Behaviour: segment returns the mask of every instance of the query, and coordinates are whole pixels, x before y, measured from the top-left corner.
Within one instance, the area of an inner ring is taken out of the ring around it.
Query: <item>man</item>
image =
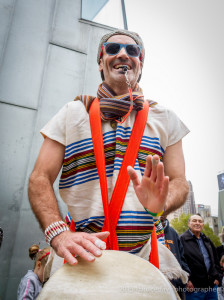
[[[190,271],[185,258],[184,255],[184,251],[183,246],[177,233],[174,228],[172,228],[169,224],[169,222],[165,214],[164,215],[160,217],[164,230],[165,242],[165,246],[173,253],[180,265],[183,270],[190,274]],[[185,295],[184,290],[186,285],[182,283],[182,279],[174,279],[170,281],[172,282],[172,283],[175,287],[181,299],[185,299]]]
[[[32,208],[45,234],[46,238],[58,255],[66,259],[67,263],[74,264],[78,263],[74,255],[78,255],[91,262],[102,254],[101,250],[106,248],[105,243],[101,241],[108,237],[109,232],[101,232],[104,222],[104,208],[102,201],[98,174],[94,154],[89,117],[89,111],[95,97],[80,95],[73,101],[64,106],[58,113],[40,132],[45,138],[29,182],[29,197]],[[184,203],[188,192],[188,185],[185,178],[185,166],[181,140],[189,131],[174,113],[150,102],[149,113],[134,169],[128,166],[128,173],[131,179],[116,228],[119,250],[127,251],[131,253],[139,253],[150,238],[154,223],[165,208],[167,212],[174,210]],[[136,112],[142,110],[144,102],[144,97],[138,83],[140,79],[145,55],[144,45],[138,34],[127,31],[118,30],[105,35],[100,41],[97,60],[103,81],[98,90],[97,95],[100,101],[107,182],[107,192],[110,200],[119,172],[135,120]],[[67,223],[75,221],[75,232],[69,231],[60,214],[53,190],[53,184],[62,166],[63,166],[59,187],[61,196],[68,206]],[[134,104],[131,112],[130,99],[133,95]]]
[[[186,231],[180,238],[184,248],[184,254],[189,268],[191,272],[187,286],[186,299],[217,299],[217,287],[221,281],[221,275],[219,272],[219,266],[216,251],[214,246],[210,239],[202,233],[202,231],[204,224],[203,218],[199,215],[192,215],[189,219],[188,224],[189,230]]]

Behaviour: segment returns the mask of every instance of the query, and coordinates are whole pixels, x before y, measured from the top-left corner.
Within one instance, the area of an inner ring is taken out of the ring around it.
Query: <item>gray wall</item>
[[[0,226],[4,231],[4,238],[0,252],[0,299],[16,299],[16,291],[21,278],[34,265],[28,256],[28,248],[34,243],[40,243],[41,247],[46,246],[43,235],[31,210],[27,193],[28,178],[32,170],[42,142],[42,138],[39,132],[42,127],[65,103],[73,100],[77,94],[82,93],[96,95],[97,85],[101,82],[96,61],[97,46],[100,36],[112,29],[107,27],[80,20],[81,0],[0,0],[0,125],[1,137],[0,160],[1,171],[0,188]],[[65,215],[66,210],[64,205],[58,196],[60,207]],[[56,195],[58,195],[57,188],[55,184]]]

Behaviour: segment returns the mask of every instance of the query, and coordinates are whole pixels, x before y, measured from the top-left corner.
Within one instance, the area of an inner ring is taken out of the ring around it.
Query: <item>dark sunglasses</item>
[[[105,52],[109,55],[117,55],[121,49],[122,48],[124,47],[127,54],[132,57],[136,57],[140,56],[141,51],[142,47],[136,44],[128,44],[112,43],[108,42],[103,44],[105,49]]]

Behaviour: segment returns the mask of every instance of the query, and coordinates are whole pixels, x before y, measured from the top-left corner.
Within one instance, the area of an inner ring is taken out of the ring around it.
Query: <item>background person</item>
[[[191,273],[187,285],[186,299],[218,299],[217,292],[217,286],[221,283],[222,279],[220,272],[219,264],[217,259],[217,255],[215,247],[210,239],[202,233],[202,231],[204,224],[203,218],[198,214],[194,215],[189,217],[188,225],[189,229],[179,237],[182,243],[184,248],[184,255]]]
[[[35,261],[33,270],[28,270],[27,274],[22,278],[20,283],[18,287],[17,296],[17,300],[29,299],[30,300],[36,299],[42,289],[44,278],[43,279],[44,268],[47,262],[49,254],[50,254],[50,248],[48,248],[40,249],[39,246],[34,244],[29,249],[29,257],[33,260]]]

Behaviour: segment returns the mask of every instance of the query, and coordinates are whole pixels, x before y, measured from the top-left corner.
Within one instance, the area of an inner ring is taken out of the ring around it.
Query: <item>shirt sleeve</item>
[[[33,281],[30,279],[26,280],[23,280],[20,285],[18,291],[17,296],[17,300],[34,300],[35,292],[35,287]]]
[[[182,122],[179,118],[172,110],[168,110],[168,143],[167,147],[176,143],[180,140],[186,135],[190,132],[186,125]]]
[[[61,108],[57,114],[43,127],[40,132],[43,136],[44,138],[47,137],[60,143],[64,145],[66,144],[66,118],[67,114],[68,104],[65,105],[65,106]]]

